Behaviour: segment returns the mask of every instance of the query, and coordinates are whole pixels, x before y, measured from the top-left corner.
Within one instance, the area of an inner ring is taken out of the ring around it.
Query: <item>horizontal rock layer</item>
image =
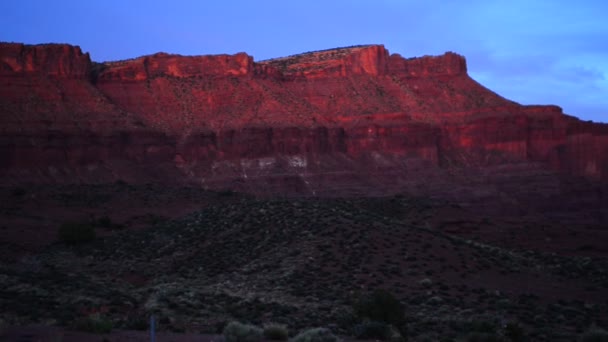
[[[0,76],[6,77],[17,76],[25,76],[33,74],[41,74],[47,77],[74,78],[88,78],[91,71],[91,61],[88,53],[84,55],[79,47],[59,44],[31,45],[4,43],[0,43]]]
[[[29,181],[92,182],[117,180],[199,184],[211,188],[229,188],[254,192],[329,194],[416,190],[465,170],[492,168],[502,165],[541,165],[548,170],[560,171],[597,180],[608,180],[608,125],[585,122],[564,114],[558,106],[521,106],[486,89],[468,76],[465,59],[455,53],[406,59],[378,45],[362,46],[321,51],[258,62],[246,54],[189,57],[161,53],[120,62],[94,63],[76,47],[65,45],[33,45],[0,44],[0,172],[5,182]]]

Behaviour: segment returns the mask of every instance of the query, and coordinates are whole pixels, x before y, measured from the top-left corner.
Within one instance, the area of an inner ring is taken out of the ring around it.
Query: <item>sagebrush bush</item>
[[[239,322],[234,321],[227,324],[223,330],[223,334],[226,342],[257,342],[263,340],[263,330],[256,326],[248,324],[244,324]]]
[[[112,228],[114,224],[113,223],[111,219],[106,215],[104,215],[97,220],[97,224],[101,227],[106,228]]]
[[[597,327],[593,327],[583,333],[579,339],[579,341],[584,342],[608,342],[608,331],[605,330]]]
[[[384,322],[371,321],[367,321],[356,325],[353,330],[354,336],[358,339],[369,340],[367,339],[382,340],[388,340],[392,338],[393,333],[392,329],[390,325]]]
[[[467,342],[505,342],[507,341],[495,333],[483,332],[472,332],[467,335],[467,336],[465,340]]]
[[[123,323],[123,327],[129,330],[133,330],[144,331],[148,329],[149,327],[149,323],[146,317],[140,316],[128,316]]]
[[[497,323],[486,320],[480,319],[475,319],[465,323],[463,326],[464,331],[494,334],[498,331]]]
[[[281,324],[274,323],[270,323],[263,326],[263,334],[265,338],[269,340],[273,340],[284,341],[288,339],[288,330],[286,326]]]
[[[93,333],[99,334],[103,334],[108,333],[112,331],[113,325],[111,321],[97,314],[94,314],[89,316],[79,319],[74,322],[74,327],[76,330]]]
[[[58,236],[61,241],[68,244],[78,244],[94,240],[96,235],[95,234],[95,230],[93,226],[89,224],[83,223],[66,222],[61,225],[58,230]]]
[[[526,335],[524,329],[517,323],[509,323],[505,326],[504,331],[505,336],[511,341],[514,342],[522,342],[527,341]]]
[[[431,279],[429,278],[424,278],[418,282],[421,286],[426,287],[430,287],[433,283]]]
[[[324,328],[312,328],[314,329],[309,329],[302,332],[293,338],[290,342],[336,342],[340,340],[328,329]]]
[[[361,321],[369,321],[382,322],[395,326],[400,332],[405,338],[406,334],[405,309],[399,300],[392,294],[383,290],[376,290],[370,294],[359,299],[353,306],[354,311]]]
[[[11,189],[11,196],[20,198],[25,196],[27,193],[27,192],[24,188],[18,187]]]

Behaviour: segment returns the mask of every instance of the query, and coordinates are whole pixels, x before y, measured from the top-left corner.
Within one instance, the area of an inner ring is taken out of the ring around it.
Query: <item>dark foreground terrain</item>
[[[399,195],[385,198],[320,199],[316,198],[258,199],[232,192],[212,192],[194,189],[116,183],[107,185],[22,187],[2,187],[1,213],[0,316],[4,338],[28,341],[40,336],[56,340],[101,339],[98,335],[68,332],[86,326],[83,321],[94,319],[107,323],[115,333],[103,335],[110,340],[145,340],[148,316],[155,314],[166,339],[192,340],[220,332],[226,322],[237,320],[261,325],[270,322],[285,323],[293,333],[308,327],[326,326],[340,336],[352,336],[357,323],[352,307],[358,298],[378,289],[390,292],[404,305],[407,335],[412,341],[461,340],[477,330],[505,335],[505,326],[516,326],[531,341],[573,341],[592,325],[608,327],[608,265],[605,230],[594,225],[575,227],[537,217],[505,218],[477,215],[474,209],[461,207],[458,203]],[[70,221],[94,228],[97,236],[90,241],[68,244],[57,239],[58,228]]]

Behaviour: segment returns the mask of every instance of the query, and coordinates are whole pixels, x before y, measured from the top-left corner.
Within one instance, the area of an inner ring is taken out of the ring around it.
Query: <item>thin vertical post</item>
[[[155,319],[154,315],[151,315],[150,318],[150,340],[151,342],[155,342],[156,341],[155,336]]]

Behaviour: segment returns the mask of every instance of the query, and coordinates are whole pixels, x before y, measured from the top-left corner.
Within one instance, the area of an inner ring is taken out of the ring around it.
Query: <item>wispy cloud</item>
[[[248,52],[258,59],[262,59],[339,46],[367,43],[382,43],[393,52],[409,57],[453,51],[466,55],[470,74],[489,88],[510,99],[526,104],[547,103],[559,104],[567,112],[587,119],[608,122],[608,25],[606,21],[608,2],[603,0],[572,1],[568,0],[476,0],[460,1],[438,0],[417,1],[409,0],[312,0],[306,1],[260,0],[207,1],[177,0],[170,5],[160,0],[108,0],[100,2],[65,0],[60,3],[40,0],[0,1],[0,40],[34,43],[49,42],[66,42],[79,45],[97,60],[121,59],[162,51],[191,55],[202,54]]]

